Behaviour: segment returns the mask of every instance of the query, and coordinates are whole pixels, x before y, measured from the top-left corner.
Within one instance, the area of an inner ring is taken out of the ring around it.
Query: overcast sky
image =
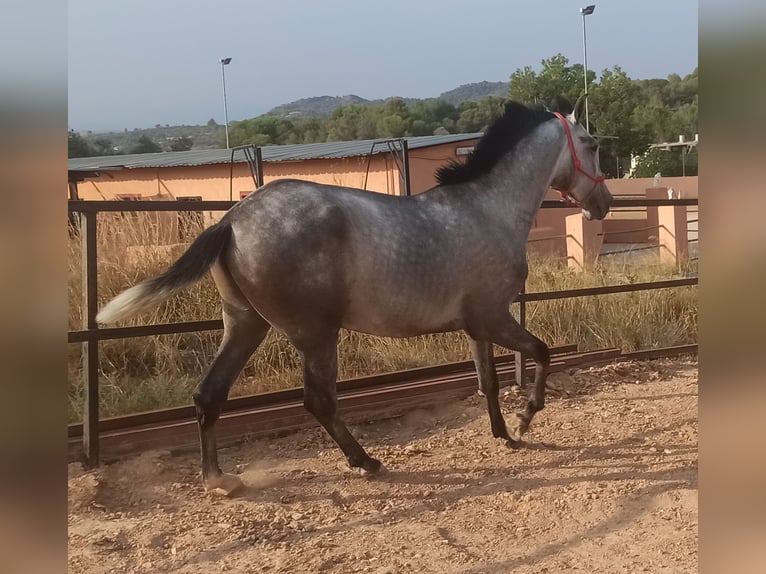
[[[99,0],[69,0],[68,59],[69,128],[99,131],[169,124],[204,124],[211,118],[224,123],[220,57],[233,58],[225,70],[229,121],[255,117],[277,105],[310,96],[355,94],[370,99],[392,96],[431,97],[465,83],[484,81],[506,81],[515,70],[528,65],[539,71],[541,60],[562,52],[573,64],[583,62],[581,7],[588,3],[571,0],[522,1],[502,0],[321,0],[255,0],[132,0],[128,3]],[[595,13],[587,18],[588,67],[598,73],[617,64],[632,78],[666,78],[670,73],[689,74],[698,64],[698,9],[696,0],[641,0],[597,3]]]

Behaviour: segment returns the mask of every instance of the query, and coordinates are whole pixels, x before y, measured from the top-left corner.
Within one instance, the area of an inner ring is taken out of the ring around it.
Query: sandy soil
[[[248,488],[237,498],[222,498],[204,492],[199,484],[197,456],[152,452],[84,474],[78,465],[69,465],[69,572],[147,572],[432,573],[697,572],[697,363],[695,360],[618,363],[552,375],[548,406],[537,415],[522,450],[511,450],[491,437],[483,399],[477,396],[352,429],[372,455],[382,460],[390,472],[369,480],[338,469],[344,458],[320,429],[297,435],[248,443],[222,451],[223,469],[239,471]],[[522,402],[517,393],[506,391],[502,401],[507,414]]]

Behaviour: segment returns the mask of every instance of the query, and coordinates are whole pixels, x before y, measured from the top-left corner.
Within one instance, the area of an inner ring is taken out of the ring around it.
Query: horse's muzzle
[[[590,195],[582,205],[582,213],[585,219],[590,220],[602,220],[609,213],[610,207],[614,199],[605,184],[600,184]]]

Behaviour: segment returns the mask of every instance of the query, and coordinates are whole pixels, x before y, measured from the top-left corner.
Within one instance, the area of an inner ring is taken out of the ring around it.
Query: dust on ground
[[[89,472],[70,464],[69,493],[69,571],[73,573],[146,572],[419,573],[697,572],[697,367],[696,359],[607,364],[551,375],[548,406],[536,416],[523,449],[513,451],[491,436],[483,399],[477,395],[393,419],[351,428],[371,455],[382,460],[390,472],[370,480],[338,469],[344,457],[321,429],[276,439],[251,442],[221,452],[223,470],[240,472],[247,487],[237,498],[222,498],[204,492],[199,481],[197,456],[151,452]],[[508,389],[501,400],[506,415],[518,409],[523,398]]]

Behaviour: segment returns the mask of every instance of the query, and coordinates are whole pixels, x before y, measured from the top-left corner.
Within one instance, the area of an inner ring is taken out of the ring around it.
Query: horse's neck
[[[552,182],[559,163],[564,159],[560,136],[553,126],[545,125],[527,138],[507,157],[500,160],[491,171],[474,182],[467,184],[473,187],[472,192],[483,195],[482,205],[488,216],[509,227],[509,231],[527,236],[546,193]]]

